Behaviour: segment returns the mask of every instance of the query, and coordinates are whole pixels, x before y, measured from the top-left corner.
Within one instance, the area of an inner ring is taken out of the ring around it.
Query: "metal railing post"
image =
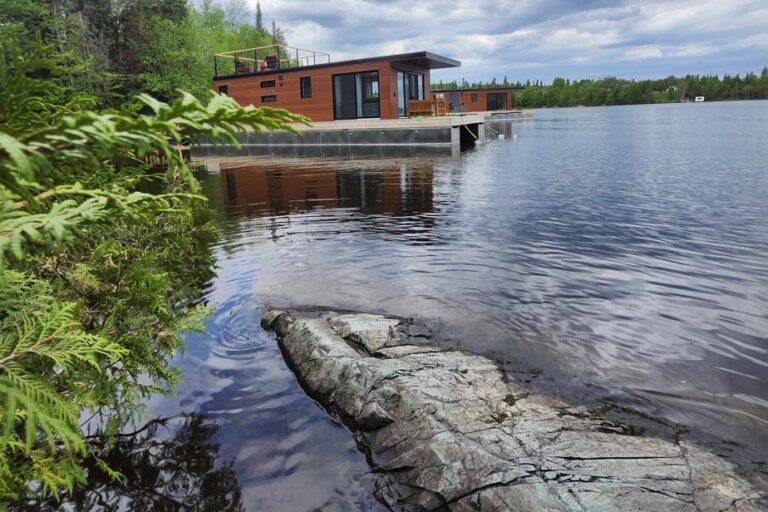
[[[218,56],[214,55],[214,78],[218,78],[218,72],[217,57]]]

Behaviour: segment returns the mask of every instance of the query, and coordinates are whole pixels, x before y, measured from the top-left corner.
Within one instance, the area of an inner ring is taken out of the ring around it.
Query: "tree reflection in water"
[[[53,510],[102,511],[132,510],[159,511],[243,511],[241,493],[232,464],[217,461],[219,446],[210,441],[219,428],[213,419],[200,415],[179,418],[164,418],[151,421],[136,431],[118,435],[114,447],[104,447],[102,460],[125,477],[121,482],[111,479],[96,463],[95,459],[86,461],[88,484],[76,488],[71,496],[60,502],[53,500],[34,500],[15,506],[14,510],[26,511]],[[101,444],[107,442],[101,437],[92,437],[91,442]]]

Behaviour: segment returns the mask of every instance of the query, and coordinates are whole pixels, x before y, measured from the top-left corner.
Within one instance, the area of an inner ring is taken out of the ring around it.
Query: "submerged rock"
[[[377,498],[393,510],[407,511],[462,510],[505,511],[766,511],[765,497],[729,462],[690,442],[629,435],[621,428],[606,428],[605,420],[581,407],[573,407],[557,398],[535,393],[508,376],[497,363],[483,356],[423,344],[429,332],[402,319],[366,314],[292,310],[266,312],[261,325],[276,332],[284,355],[309,394],[352,429],[375,470],[371,487]]]

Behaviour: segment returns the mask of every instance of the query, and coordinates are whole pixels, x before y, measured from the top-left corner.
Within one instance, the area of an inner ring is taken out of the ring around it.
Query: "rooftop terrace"
[[[279,44],[225,52],[214,54],[214,74],[215,78],[226,76],[249,75],[265,72],[313,66],[330,63],[330,53],[293,47]]]
[[[214,79],[254,75],[292,69],[355,64],[385,60],[432,69],[455,67],[460,66],[460,62],[452,59],[424,51],[335,62],[331,62],[330,54],[320,51],[303,49],[289,46],[276,44],[267,46],[219,53],[214,55]]]

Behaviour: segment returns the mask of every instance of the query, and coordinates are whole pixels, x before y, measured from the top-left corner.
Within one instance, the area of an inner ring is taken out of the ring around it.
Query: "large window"
[[[333,75],[334,107],[334,119],[376,118],[380,116],[379,83],[379,77],[377,71],[337,75]]]
[[[311,77],[300,77],[300,88],[301,98],[312,98]]]
[[[487,110],[490,111],[499,110],[503,110],[507,109],[507,92],[503,92],[499,93],[487,93]]]
[[[403,117],[408,115],[408,100],[424,100],[424,79],[422,74],[402,72],[397,72],[398,115]]]

